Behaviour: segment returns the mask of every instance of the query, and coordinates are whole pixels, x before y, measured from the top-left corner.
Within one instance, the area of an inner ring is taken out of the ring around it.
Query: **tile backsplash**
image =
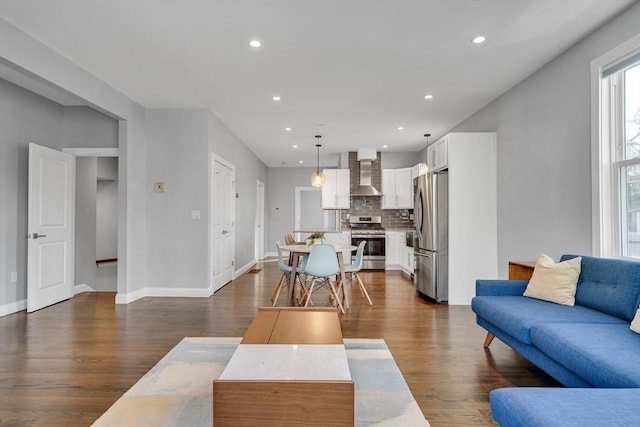
[[[349,228],[349,214],[355,216],[382,216],[382,226],[386,229],[409,228],[413,228],[413,220],[410,219],[414,211],[410,209],[381,209],[382,197],[360,196],[351,196],[351,210],[341,210],[341,224],[342,228]],[[349,163],[351,186],[353,188],[358,185],[359,181],[360,164],[357,160],[357,152],[349,152]],[[372,185],[381,191],[382,185],[381,154],[378,151],[376,160],[372,162]]]
[[[348,218],[343,214],[348,213],[355,216],[382,216],[382,226],[389,229],[400,228],[413,228],[413,222],[409,216],[414,213],[412,209],[381,209],[381,197],[369,197],[353,196],[351,199],[351,207],[350,211],[342,211],[343,225],[348,227]]]

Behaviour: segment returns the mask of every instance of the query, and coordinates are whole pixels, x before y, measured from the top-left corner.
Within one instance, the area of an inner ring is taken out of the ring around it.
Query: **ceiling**
[[[0,0],[0,16],[147,108],[204,108],[212,110],[268,167],[315,167],[316,161],[315,134],[322,134],[321,165],[335,165],[338,153],[371,147],[384,151],[420,151],[427,145],[423,135],[431,132],[433,141],[630,5],[636,0],[279,0],[174,0]],[[486,42],[476,45],[470,42],[477,35],[486,36]],[[262,41],[260,49],[248,46],[253,38]],[[282,100],[272,101],[274,94]]]

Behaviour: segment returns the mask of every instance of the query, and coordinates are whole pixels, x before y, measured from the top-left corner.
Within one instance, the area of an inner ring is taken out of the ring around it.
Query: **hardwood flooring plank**
[[[261,271],[241,276],[208,298],[144,298],[127,305],[114,305],[115,293],[82,293],[69,300],[30,314],[21,312],[0,318],[0,426],[87,426],[93,422],[185,336],[242,337],[260,306],[269,306],[272,292],[280,277],[275,261],[257,264]],[[374,305],[370,306],[355,286],[351,290],[351,308],[340,320],[343,336],[347,338],[384,338],[425,416],[433,426],[494,426],[489,409],[488,394],[492,389],[511,386],[557,386],[556,382],[496,339],[488,350],[482,346],[486,332],[475,324],[475,317],[469,307],[432,304],[416,296],[409,277],[398,272],[360,272]],[[313,300],[317,307],[325,304],[319,296]]]

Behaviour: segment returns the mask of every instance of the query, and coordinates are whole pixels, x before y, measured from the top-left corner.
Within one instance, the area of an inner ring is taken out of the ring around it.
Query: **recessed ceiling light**
[[[251,40],[249,43],[250,46],[254,48],[257,48],[261,46],[261,42],[257,40]]]
[[[297,146],[299,145],[292,145],[292,149],[293,147],[294,149],[299,147]]]
[[[432,99],[433,97],[433,95],[429,94],[428,94],[423,97],[426,99]]]
[[[404,130],[404,127],[400,126],[396,128],[398,129],[397,130],[401,131]]]
[[[299,160],[298,164],[299,163],[302,164],[303,162],[303,160]]]
[[[290,132],[292,129],[293,128],[287,127],[284,129],[286,132]]]
[[[486,38],[484,36],[478,35],[472,39],[472,43],[476,44],[480,44],[485,42]]]
[[[385,148],[388,148],[388,145],[384,145],[381,147]]]
[[[274,101],[280,101],[281,99],[281,97],[276,95],[277,96],[273,96],[272,99]]]

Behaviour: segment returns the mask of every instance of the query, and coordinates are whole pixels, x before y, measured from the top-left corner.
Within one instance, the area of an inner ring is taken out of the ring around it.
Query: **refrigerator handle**
[[[431,254],[430,253],[420,252],[414,252],[415,255],[418,256],[424,257],[431,258]]]

